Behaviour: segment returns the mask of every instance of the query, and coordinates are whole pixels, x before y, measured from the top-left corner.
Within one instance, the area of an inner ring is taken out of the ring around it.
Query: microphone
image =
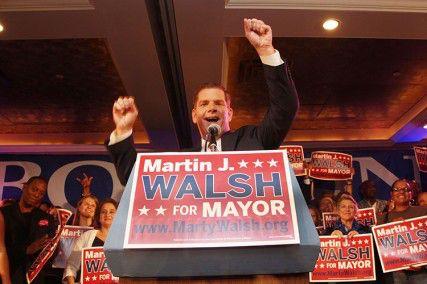
[[[217,151],[217,146],[216,137],[219,136],[219,135],[221,131],[221,127],[217,124],[213,123],[208,126],[207,131],[206,139],[207,143],[205,145],[205,152],[206,150],[207,145],[209,142],[209,147],[213,153]]]
[[[217,124],[213,123],[214,124],[210,124],[207,129],[208,132],[211,137],[213,136],[214,138],[219,135],[220,131],[221,131],[221,127]]]

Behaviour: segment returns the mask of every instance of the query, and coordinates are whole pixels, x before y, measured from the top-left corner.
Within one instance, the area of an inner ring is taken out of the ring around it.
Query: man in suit
[[[244,19],[244,29],[246,38],[256,50],[263,64],[269,95],[269,107],[267,112],[259,125],[252,125],[244,126],[234,131],[230,131],[230,123],[233,116],[230,100],[230,95],[222,86],[214,84],[204,84],[197,90],[192,111],[192,120],[197,126],[202,139],[197,151],[209,151],[214,148],[207,148],[207,141],[208,127],[212,124],[217,124],[220,130],[216,138],[217,142],[215,150],[222,151],[277,149],[285,137],[296,114],[299,105],[298,96],[287,65],[281,58],[279,52],[272,46],[272,29],[261,20],[253,19]],[[122,183],[126,184],[136,158],[136,152],[133,145],[132,132],[133,125],[138,115],[138,110],[132,97],[120,97],[113,105],[113,116],[116,127],[106,142],[108,150],[112,156],[119,177]]]

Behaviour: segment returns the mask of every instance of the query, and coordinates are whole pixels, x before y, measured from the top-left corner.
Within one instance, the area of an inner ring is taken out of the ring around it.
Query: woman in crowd
[[[69,221],[69,225],[82,226],[86,226],[93,227],[95,222],[95,214],[98,208],[99,203],[97,198],[93,195],[87,195],[89,196],[85,196],[80,199],[77,205],[77,209],[76,214],[71,219],[70,217],[71,223]]]
[[[10,284],[11,282],[9,272],[9,266],[8,257],[5,245],[4,238],[4,230],[5,232],[4,225],[4,218],[2,213],[0,210],[0,283],[5,284]]]
[[[369,227],[365,226],[361,224],[355,220],[356,214],[358,209],[357,204],[353,197],[349,195],[344,194],[337,200],[337,212],[339,216],[339,220],[335,222],[334,226],[325,231],[324,235],[340,236],[347,235],[350,237],[359,234],[368,233],[370,232]]]
[[[100,207],[99,214],[97,215],[99,224],[99,228],[85,232],[78,238],[75,244],[72,252],[70,256],[67,261],[67,266],[64,272],[63,279],[68,283],[74,283],[79,280],[81,261],[81,252],[83,248],[88,247],[103,246],[108,234],[111,225],[115,215],[118,205],[116,201],[110,198],[101,202]]]
[[[336,208],[336,206],[335,202],[332,197],[328,196],[324,196],[320,199],[319,203],[319,207],[320,213],[333,212],[335,212]]]

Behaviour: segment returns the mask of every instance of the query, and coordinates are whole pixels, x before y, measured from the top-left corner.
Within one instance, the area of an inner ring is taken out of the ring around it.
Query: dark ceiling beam
[[[178,143],[181,149],[193,147],[191,136],[191,125],[189,119],[183,73],[181,66],[180,54],[173,1],[169,0],[145,0],[146,5],[159,62],[168,99]]]

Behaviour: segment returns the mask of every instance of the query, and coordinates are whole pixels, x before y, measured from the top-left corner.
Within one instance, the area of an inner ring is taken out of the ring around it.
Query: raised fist
[[[135,101],[133,97],[119,97],[114,103],[112,112],[113,114],[113,119],[116,126],[115,130],[117,135],[121,135],[133,129],[134,124],[138,115],[138,110],[136,106]]]

